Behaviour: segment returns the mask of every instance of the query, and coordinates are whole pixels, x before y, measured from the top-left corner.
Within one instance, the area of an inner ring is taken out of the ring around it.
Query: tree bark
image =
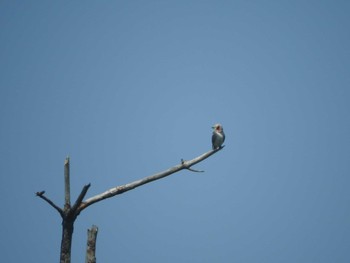
[[[62,235],[61,246],[60,263],[70,263],[71,261],[71,249],[72,239],[74,227],[74,223],[75,219],[71,219],[65,218],[62,221]]]
[[[70,263],[71,255],[71,249],[72,239],[74,227],[75,216],[73,216],[74,210],[72,214],[70,202],[70,160],[67,156],[64,163],[64,189],[65,191],[64,195],[65,199],[64,205],[63,214],[61,214],[62,218],[62,237],[61,244],[60,263]]]
[[[87,245],[86,258],[85,263],[96,263],[96,255],[95,257],[96,249],[96,241],[98,229],[97,226],[93,225],[91,229],[88,229],[88,236]]]

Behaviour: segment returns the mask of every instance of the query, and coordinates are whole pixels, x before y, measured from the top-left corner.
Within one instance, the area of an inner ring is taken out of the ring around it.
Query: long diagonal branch
[[[181,164],[179,164],[166,170],[144,178],[138,180],[130,183],[112,188],[102,193],[87,199],[81,203],[80,207],[79,207],[77,212],[79,213],[86,208],[91,205],[95,203],[103,200],[123,193],[153,181],[158,180],[165,177],[180,171],[180,170],[187,169],[191,171],[200,172],[192,169],[190,167],[204,160],[222,149],[223,147],[213,150],[209,151],[189,161],[185,161],[181,160]]]

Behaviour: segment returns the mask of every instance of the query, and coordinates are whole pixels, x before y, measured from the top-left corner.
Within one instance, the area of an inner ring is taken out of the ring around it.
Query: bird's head
[[[223,131],[223,128],[221,124],[216,124],[212,127],[215,131],[219,132]]]

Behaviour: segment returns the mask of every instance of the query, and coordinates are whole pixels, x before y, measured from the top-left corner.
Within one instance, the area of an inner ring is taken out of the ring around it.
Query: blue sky
[[[349,183],[350,161],[350,71],[350,5],[348,1],[83,1],[49,2],[0,1],[0,72],[0,151],[2,215],[0,221],[3,228],[0,245],[4,262],[58,262],[62,223],[58,213],[33,194],[46,189],[46,195],[59,205],[63,206],[63,162],[68,154],[71,159],[71,187],[74,200],[84,184],[92,183],[87,197],[166,169],[179,163],[181,159],[191,159],[211,149],[211,126],[218,122],[223,124],[226,135],[225,149],[194,167],[206,173],[182,172],[89,207],[77,219],[74,232],[72,262],[83,262],[85,255],[86,231],[93,224],[98,225],[97,262],[349,262],[350,232]]]

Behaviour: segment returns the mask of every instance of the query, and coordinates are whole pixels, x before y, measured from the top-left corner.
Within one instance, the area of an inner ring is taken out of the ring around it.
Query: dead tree
[[[64,167],[65,202],[63,209],[58,206],[52,201],[44,195],[46,191],[37,192],[36,195],[47,202],[49,204],[59,213],[62,218],[62,235],[60,257],[60,263],[71,263],[71,250],[72,238],[74,227],[74,223],[80,213],[89,206],[103,200],[126,192],[153,181],[158,180],[185,169],[194,172],[204,172],[190,168],[194,165],[204,160],[222,149],[224,147],[221,147],[205,153],[191,160],[187,161],[181,160],[181,163],[161,172],[124,185],[114,187],[100,194],[84,200],[86,194],[90,186],[90,184],[85,185],[82,189],[78,197],[73,205],[71,205],[70,194],[70,160],[68,156],[65,160]]]

